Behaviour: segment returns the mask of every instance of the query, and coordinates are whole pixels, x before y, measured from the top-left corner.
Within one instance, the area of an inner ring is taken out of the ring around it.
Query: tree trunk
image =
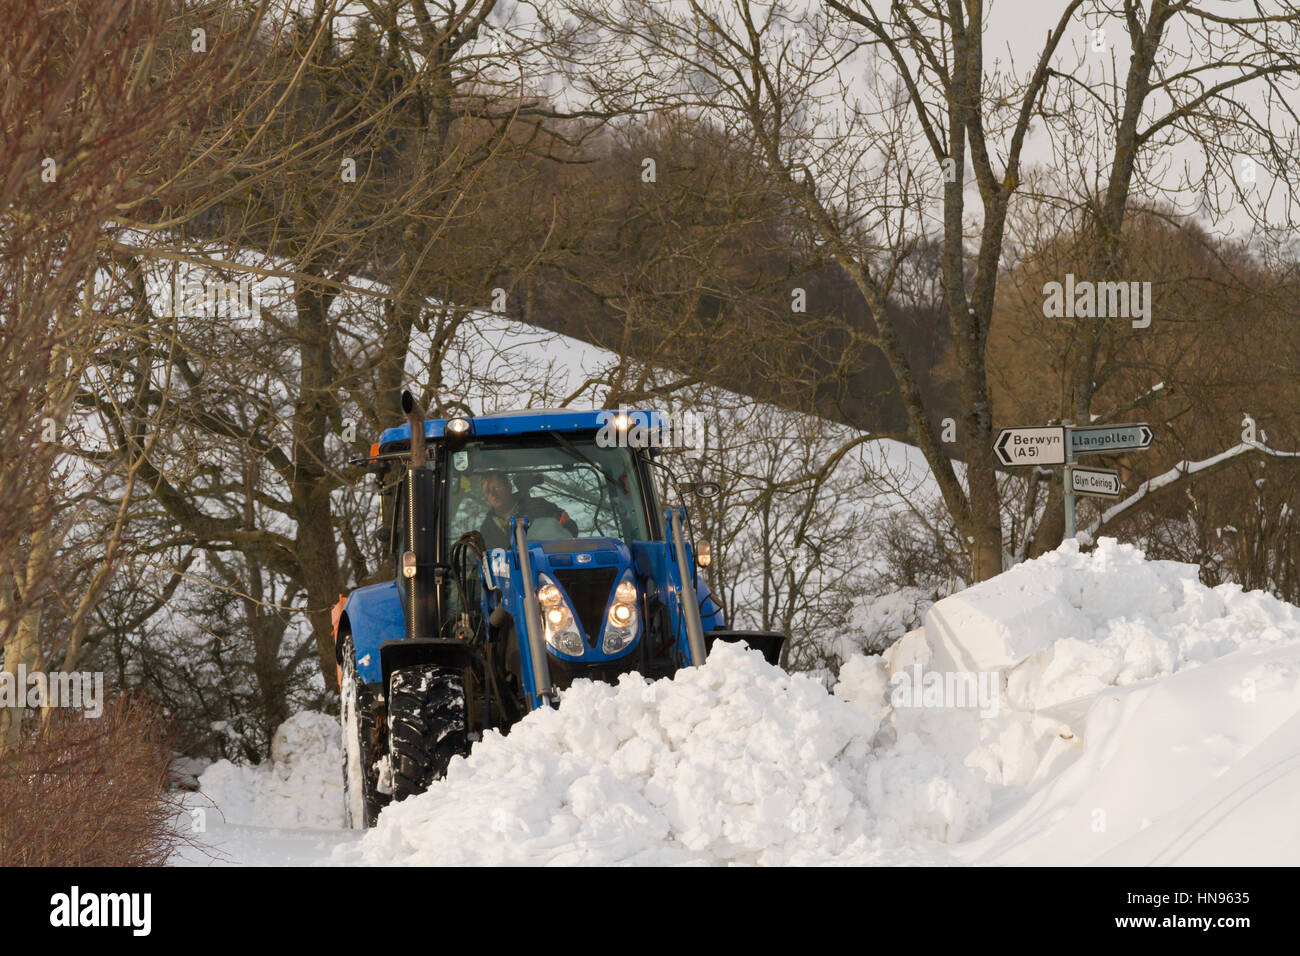
[[[1035,530],[1034,537],[1026,553],[1028,558],[1034,558],[1055,549],[1062,542],[1064,535],[1064,508],[1063,485],[1059,478],[1049,483],[1048,496],[1041,521]]]
[[[331,296],[301,286],[295,295],[301,368],[299,393],[293,425],[294,465],[292,492],[297,522],[296,550],[307,594],[308,613],[317,647],[321,671],[327,690],[338,690],[331,610],[343,588],[326,474],[325,434],[328,423],[337,412],[337,402],[333,392],[333,373],[328,315]]]
[[[41,527],[34,533],[23,580],[17,589],[17,606],[25,608],[12,639],[6,642],[3,673],[10,674],[16,698],[14,707],[0,707],[0,758],[14,751],[19,743],[25,707],[26,686],[18,683],[17,676],[21,665],[29,674],[37,665],[41,622],[43,614],[43,599],[31,600],[37,588],[37,577],[47,572],[52,549],[51,533],[48,527]]]

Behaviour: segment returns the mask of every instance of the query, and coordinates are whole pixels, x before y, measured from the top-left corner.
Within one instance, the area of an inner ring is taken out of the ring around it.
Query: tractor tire
[[[374,694],[364,686],[357,674],[352,637],[346,633],[343,637],[341,679],[341,716],[344,795],[344,823],[350,830],[373,827],[380,811],[387,802],[387,797],[378,790],[377,754],[379,739]]]
[[[463,673],[458,670],[421,665],[398,669],[390,675],[388,695],[389,750],[392,774],[392,800],[398,801],[423,792],[434,782],[444,776],[453,757],[469,753]]]

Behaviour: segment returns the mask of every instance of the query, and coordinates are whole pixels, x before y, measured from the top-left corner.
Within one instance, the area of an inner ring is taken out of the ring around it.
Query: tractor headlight
[[[630,568],[620,581],[615,590],[615,598],[609,609],[602,644],[602,651],[606,654],[616,653],[626,648],[635,638],[638,630],[637,591]]]
[[[572,613],[560,590],[546,574],[540,574],[537,595],[538,601],[542,609],[544,639],[552,649],[572,657],[579,657],[583,655],[585,647]]]
[[[449,450],[455,452],[459,451],[465,444],[473,431],[473,425],[468,419],[458,417],[447,421],[444,427],[444,438]]]
[[[544,583],[538,590],[537,595],[540,605],[544,608],[549,609],[559,607],[563,602],[562,596],[557,586],[552,583]],[[543,580],[549,580],[542,574]]]

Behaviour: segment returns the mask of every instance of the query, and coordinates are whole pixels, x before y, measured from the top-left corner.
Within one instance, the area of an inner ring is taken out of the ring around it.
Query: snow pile
[[[786,674],[739,645],[718,644],[706,665],[654,683],[626,674],[616,686],[580,681],[566,692],[560,709],[531,714],[506,737],[491,732],[429,792],[384,809],[377,827],[359,840],[333,835],[329,862],[377,864],[881,864],[912,863],[1300,865],[1300,644],[1300,609],[1233,585],[1205,588],[1192,566],[1145,560],[1139,550],[1104,538],[1093,553],[1081,554],[1074,543],[932,605],[919,626],[879,655],[849,657],[832,694],[808,676]],[[271,769],[210,768],[200,781],[230,817],[282,825],[337,825],[340,797],[334,720],[301,714],[287,726]]]
[[[1082,723],[1078,758],[1040,787],[1019,796],[1013,812],[962,850],[962,858],[974,863],[1144,865],[1300,865],[1300,820],[1294,810],[1300,803],[1300,645],[1294,642],[1284,647],[1240,650],[1161,680],[1140,682],[1095,696]]]
[[[271,760],[257,766],[241,766],[223,759],[208,767],[199,778],[199,790],[214,803],[226,823],[270,827],[313,828],[336,828],[342,825],[342,802],[341,757],[338,719],[322,713],[305,711],[293,716],[278,728],[272,738]]]
[[[1146,560],[1138,549],[1103,538],[1094,552],[1081,555],[1075,542],[933,605],[920,629],[907,634],[882,657],[855,657],[844,667],[835,693],[859,706],[881,725],[876,747],[882,761],[929,753],[971,770],[993,785],[991,818],[997,821],[954,850],[959,859],[984,863],[1300,863],[1300,823],[1282,807],[1300,804],[1300,610],[1261,592],[1243,593],[1238,585],[1203,586],[1194,566]],[[953,706],[950,677],[996,692],[993,707]]]
[[[1243,593],[1239,585],[1227,584],[1211,589],[1200,583],[1195,566],[1168,561],[1146,561],[1138,548],[1104,537],[1092,553],[1082,554],[1073,540],[1035,561],[1024,563],[989,581],[938,602],[925,616],[924,635],[932,669],[964,671],[1007,670],[1007,702],[1021,710],[1040,709],[1097,693],[1104,688],[1166,675],[1245,647],[1271,646],[1300,638],[1300,610],[1261,592]]]
[[[335,852],[337,862],[422,864],[629,864],[728,863],[787,864],[947,859],[939,841],[954,838],[986,813],[988,789],[971,773],[930,753],[901,754],[881,763],[870,752],[877,725],[867,713],[831,696],[814,679],[785,673],[739,645],[718,644],[707,665],[654,683],[626,674],[616,686],[578,680],[566,693],[559,710],[532,713],[505,737],[491,732],[429,792],[383,810],[377,828],[358,845]]]
[[[842,632],[829,640],[831,650],[845,662],[855,654],[874,654],[887,647],[921,624],[927,611],[935,603],[936,597],[934,590],[912,587],[904,587],[885,594],[868,596],[855,601],[851,608],[848,625]]]

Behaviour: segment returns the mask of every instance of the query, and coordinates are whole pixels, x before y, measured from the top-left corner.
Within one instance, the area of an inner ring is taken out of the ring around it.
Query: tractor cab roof
[[[660,433],[667,427],[664,415],[656,410],[595,410],[581,411],[569,409],[544,408],[510,410],[474,417],[462,416],[470,425],[470,434],[475,437],[536,434],[546,432],[571,432],[596,431],[608,425],[619,413],[626,414],[634,425]],[[382,432],[378,444],[382,447],[398,442],[408,443],[411,435],[409,422]],[[443,439],[447,422],[457,420],[453,418],[425,420],[425,438],[430,441]]]

